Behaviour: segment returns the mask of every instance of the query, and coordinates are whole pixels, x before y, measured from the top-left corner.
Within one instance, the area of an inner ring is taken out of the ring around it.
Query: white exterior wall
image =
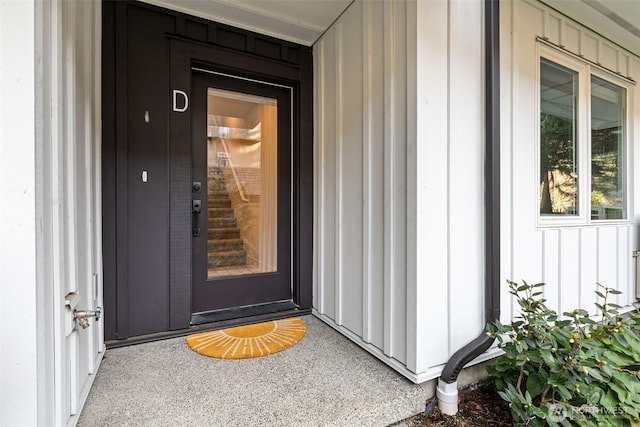
[[[356,1],[314,46],[316,83],[315,130],[316,231],[314,305],[315,313],[376,356],[416,382],[437,376],[450,355],[483,330],[483,156],[482,1],[380,2]]]
[[[36,178],[35,170],[36,146],[35,110],[36,100],[35,84],[36,66],[34,53],[35,47],[35,2],[4,2],[0,4],[0,114],[0,302],[2,306],[0,310],[0,425],[37,425],[38,418],[45,414],[45,408],[38,409],[39,390],[46,379],[38,377],[38,367],[46,361],[47,351],[43,331],[46,325],[37,308],[43,299],[43,290],[36,287]]]
[[[74,324],[71,310],[65,306],[65,296],[71,292],[77,294],[78,309],[94,309],[102,304],[101,202],[101,113],[100,109],[101,9],[99,1],[71,2],[60,0],[46,1],[0,1],[0,170],[0,426],[51,426],[74,425],[89,391],[104,349],[102,323],[91,321],[92,326],[84,331]]]
[[[546,282],[545,295],[549,306],[562,313],[580,307],[594,312],[596,282],[621,290],[624,294],[611,301],[624,305],[635,300],[635,263],[632,252],[638,248],[638,227],[640,200],[639,187],[633,183],[640,165],[638,145],[640,133],[640,88],[633,86],[629,95],[632,118],[628,136],[630,141],[628,153],[629,192],[630,204],[628,221],[614,221],[607,225],[601,224],[567,227],[538,227],[538,189],[536,180],[538,163],[538,132],[536,118],[538,114],[537,69],[536,37],[545,37],[550,42],[624,76],[640,82],[640,58],[634,56],[601,36],[538,2],[524,0],[501,3],[502,29],[501,33],[502,151],[502,277],[517,280],[524,279],[531,283]],[[502,318],[507,321],[514,313],[515,306],[505,291],[502,295]]]
[[[483,2],[443,0],[423,2],[386,1],[380,2],[356,1],[315,45],[316,105],[316,189],[314,310],[318,316],[407,377],[419,382],[438,376],[450,355],[481,333],[484,327],[484,201],[484,153]],[[546,281],[546,296],[551,307],[564,311],[579,307],[594,309],[596,281],[625,292],[615,301],[625,305],[635,300],[633,250],[637,249],[638,189],[633,183],[634,171],[640,164],[634,144],[629,148],[630,220],[607,224],[554,228],[538,226],[537,147],[536,36],[547,37],[549,41],[639,81],[640,59],[535,1],[501,2],[501,97],[502,179],[501,232],[502,320],[508,322],[516,313],[505,280]],[[640,89],[632,90],[635,122],[628,136],[636,141],[640,131]],[[485,360],[497,354],[495,348],[476,360]]]

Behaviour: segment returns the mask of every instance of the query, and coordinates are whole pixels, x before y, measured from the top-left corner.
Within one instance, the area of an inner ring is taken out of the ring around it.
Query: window
[[[626,140],[626,120],[628,84],[620,79],[584,62],[546,48],[541,50],[539,90],[540,97],[539,138],[539,211],[541,224],[581,224],[602,220],[627,220]]]
[[[578,73],[543,58],[540,65],[541,73],[540,155],[540,211],[541,215],[575,215],[579,214],[578,205],[578,198],[579,194],[577,185],[578,171],[578,140],[577,129]]]
[[[624,117],[626,93],[624,89],[596,76],[591,76],[591,212],[591,219],[626,219],[624,183],[624,151],[625,146]]]

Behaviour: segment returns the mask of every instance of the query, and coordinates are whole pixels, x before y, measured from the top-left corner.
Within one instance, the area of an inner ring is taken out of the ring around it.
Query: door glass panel
[[[208,278],[215,278],[277,271],[277,99],[268,98],[212,88],[208,88],[207,115],[207,164],[208,170],[207,229],[208,241],[207,252]]]

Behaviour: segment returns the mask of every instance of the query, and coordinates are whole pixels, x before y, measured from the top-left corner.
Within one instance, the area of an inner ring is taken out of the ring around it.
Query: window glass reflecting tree
[[[577,131],[578,73],[542,58],[541,65],[540,161],[540,215],[578,215],[578,144]]]

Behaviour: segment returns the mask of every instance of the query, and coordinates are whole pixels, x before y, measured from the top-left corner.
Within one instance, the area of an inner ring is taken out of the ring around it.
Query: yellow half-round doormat
[[[213,331],[194,334],[187,336],[186,342],[194,351],[207,356],[226,359],[240,359],[264,356],[282,351],[296,344],[306,334],[306,326],[300,318],[291,318]]]

